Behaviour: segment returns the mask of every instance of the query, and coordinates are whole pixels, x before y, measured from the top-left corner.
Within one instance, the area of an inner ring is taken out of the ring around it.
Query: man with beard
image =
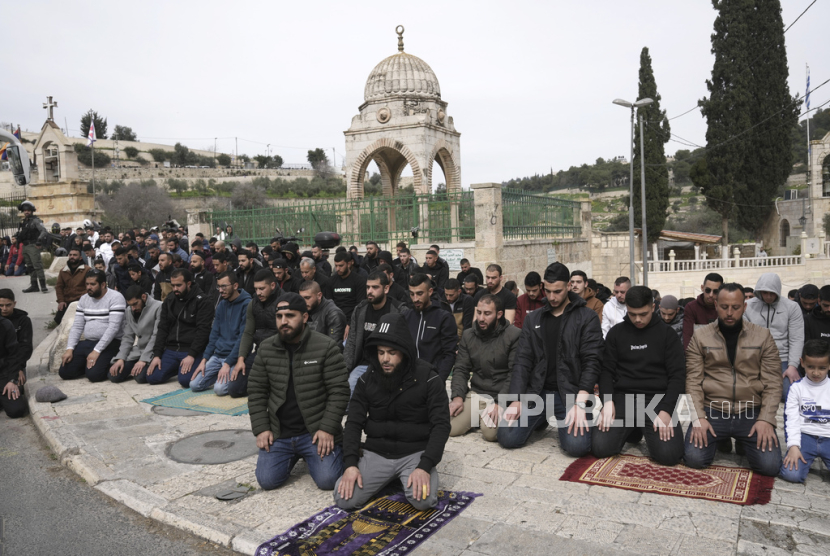
[[[379,248],[376,242],[372,241],[368,241],[366,244],[366,253],[360,266],[370,275],[377,267],[380,263],[378,258]]]
[[[815,308],[818,302],[819,294],[819,288],[813,284],[806,284],[799,289],[795,300],[799,305],[802,312],[802,316],[805,317]]]
[[[205,269],[213,275],[215,271],[213,264],[212,257],[209,251],[205,249],[203,241],[197,237],[197,239],[191,243],[191,263],[192,261],[192,256],[197,253],[199,254],[203,261],[203,265]]]
[[[200,288],[204,294],[208,296],[216,305],[219,300],[219,292],[216,286],[216,276],[206,268],[203,251],[194,250],[191,255],[190,264],[190,269],[193,275],[193,283]]]
[[[27,379],[26,374],[26,365],[33,352],[33,328],[31,320],[26,311],[16,308],[16,301],[13,291],[9,289],[0,289],[0,316],[10,321],[15,329],[18,346],[15,361],[9,359],[5,362],[10,371],[17,374],[17,384],[20,386],[24,385]]]
[[[123,333],[122,326],[126,308],[124,296],[106,286],[106,274],[102,271],[92,269],[85,274],[86,293],[78,302],[74,321],[68,337],[67,348],[62,358],[58,376],[65,380],[75,379],[85,375],[92,382],[99,382],[106,379],[110,361],[118,353]],[[84,340],[80,339],[83,334]]]
[[[680,305],[676,297],[668,294],[661,299],[661,304],[658,310],[660,315],[664,322],[672,328],[678,335],[682,343],[682,333],[684,310]]]
[[[259,454],[255,474],[263,490],[272,490],[284,484],[297,461],[303,458],[315,484],[322,490],[331,490],[343,471],[341,422],[349,399],[345,365],[337,343],[324,335],[313,331],[307,325],[308,314],[305,301],[296,293],[284,293],[277,302],[276,317],[279,333],[265,340],[259,347],[250,373],[248,389],[248,404],[253,433],[256,437]]]
[[[679,423],[673,424],[672,420],[678,399],[685,389],[685,364],[681,341],[675,331],[666,325],[655,313],[652,290],[643,286],[636,286],[628,290],[625,299],[627,312],[623,322],[613,327],[606,337],[602,368],[599,380],[599,390],[604,403],[597,428],[592,433],[592,454],[598,458],[611,457],[621,452],[630,434],[634,433],[645,437],[649,456],[661,465],[672,466],[680,462],[684,452],[683,432]]]
[[[216,308],[208,344],[204,351],[202,361],[197,367],[190,381],[190,387],[193,392],[200,392],[213,387],[217,396],[228,395],[231,368],[238,363],[240,340],[246,325],[246,314],[251,298],[247,291],[239,289],[236,273],[226,272],[217,277],[217,286],[221,299]]]
[[[321,291],[328,291],[330,281],[321,271],[312,258],[303,258],[301,261],[299,266],[302,277],[304,281],[312,281],[316,283],[320,286]]]
[[[614,283],[613,296],[603,307],[603,313],[600,319],[601,323],[601,329],[603,333],[603,339],[607,336],[608,331],[614,326],[622,322],[626,313],[625,296],[631,285],[631,281],[629,277],[622,276],[617,278]]]
[[[390,280],[390,284],[388,296],[399,301],[409,308],[411,308],[411,301],[409,295],[408,288],[404,288],[395,279],[393,267],[386,263],[378,265],[378,271],[384,272]]]
[[[298,277],[292,274],[295,270],[291,269],[289,264],[285,259],[279,258],[271,262],[271,268],[279,286],[283,292],[297,293],[302,282]]]
[[[484,440],[494,443],[497,439],[497,426],[504,408],[498,405],[498,396],[508,394],[510,378],[521,330],[505,320],[501,298],[486,293],[479,301],[475,309],[475,325],[462,334],[453,371],[449,409],[452,420],[450,436],[459,436],[470,430],[474,421],[473,414],[486,409],[486,415],[480,423],[480,429]],[[476,405],[472,403],[472,392],[476,395]]]
[[[411,251],[405,246],[398,248],[398,262],[393,261],[395,267],[398,271],[396,274],[396,278],[398,282],[403,288],[408,289],[409,280],[411,276],[418,272],[419,268],[417,263],[411,255]]]
[[[416,348],[402,315],[393,313],[382,317],[366,345],[370,362],[370,370],[360,377],[350,403],[344,435],[343,450],[345,471],[335,487],[334,500],[339,507],[347,511],[362,507],[383,487],[397,478],[404,489],[407,501],[419,511],[435,507],[438,498],[439,478],[436,467],[441,460],[450,431],[450,419],[445,384],[432,366],[418,357]],[[365,431],[366,441],[360,441]]]
[[[504,318],[510,322],[514,322],[517,306],[517,296],[505,288],[502,283],[503,278],[503,274],[501,266],[497,264],[491,264],[486,267],[485,276],[485,280],[486,290],[479,290],[474,297],[474,301],[476,305],[481,296],[488,292],[501,298],[504,306]]]
[[[805,342],[811,340],[817,340],[830,341],[830,286],[823,286],[819,291],[819,300],[817,304],[810,313],[804,318],[805,328]],[[799,369],[800,373],[803,370]]]
[[[708,467],[715,459],[716,441],[729,441],[733,438],[742,446],[750,468],[760,474],[774,477],[779,474],[782,458],[775,429],[777,411],[782,392],[781,363],[775,341],[769,329],[753,324],[743,318],[747,306],[740,284],[720,284],[716,300],[717,320],[695,331],[686,351],[686,391],[692,399],[694,412],[685,439],[685,466],[696,469]]]
[[[695,330],[701,328],[718,319],[718,315],[715,302],[720,287],[723,283],[723,277],[716,273],[710,273],[704,278],[704,282],[701,286],[701,293],[693,302],[687,303],[684,307],[683,336],[683,345],[685,350],[688,346],[690,341]]]
[[[586,412],[600,373],[603,342],[599,321],[593,311],[588,309],[583,298],[568,290],[570,270],[560,263],[551,263],[542,277],[547,304],[526,317],[513,368],[509,393],[514,400],[505,411],[497,435],[498,442],[503,448],[514,449],[523,446],[535,429],[544,428],[555,419],[558,426],[559,445],[569,456],[580,457],[587,454],[591,447],[591,429],[586,418]],[[533,414],[528,413],[530,400],[537,405]],[[537,407],[540,402],[545,408]]]
[[[446,381],[455,362],[458,339],[456,324],[451,314],[441,308],[439,303],[432,299],[434,292],[431,281],[426,274],[416,274],[410,280],[410,296],[415,310],[404,313],[404,317],[408,325],[411,335],[414,340],[416,352],[420,358],[434,366],[442,381]]]
[[[189,261],[189,254],[185,250],[181,248],[178,241],[174,236],[166,240],[165,244],[167,248],[166,251],[171,254],[177,254],[181,257],[183,262],[188,263]]]
[[[148,271],[152,273],[152,276],[154,279],[158,271],[157,266],[159,265],[160,249],[156,246],[149,246],[146,250],[146,260],[144,266]]]
[[[432,279],[435,288],[439,290],[443,290],[445,283],[449,277],[449,270],[448,266],[440,261],[437,252],[431,249],[425,254],[425,264],[419,270],[420,272],[428,274]]]
[[[335,255],[335,274],[331,280],[329,290],[330,293],[329,298],[344,312],[349,322],[356,306],[366,298],[366,280],[362,277],[349,266],[348,262],[351,257],[348,253],[342,252]]]
[[[452,315],[456,323],[459,339],[464,329],[464,321],[468,320],[472,322],[475,310],[472,298],[469,298],[462,290],[460,282],[453,278],[446,280],[444,291],[444,297],[441,301],[441,307]]]
[[[116,289],[123,294],[133,284],[129,274],[128,266],[130,262],[127,249],[123,247],[119,247],[114,252],[114,258],[115,262],[112,266],[112,271],[115,278],[117,287]]]
[[[238,358],[233,368],[227,393],[233,398],[243,397],[247,396],[248,377],[256,355],[254,348],[259,349],[261,343],[277,333],[276,318],[276,307],[278,299],[282,292],[272,271],[268,269],[263,269],[258,271],[254,279],[256,296],[248,305],[246,313],[245,327],[240,340]]]
[[[339,344],[342,352],[343,341],[346,327],[346,318],[344,313],[330,300],[323,297],[320,287],[316,282],[306,281],[301,285],[299,294],[306,302],[309,315],[308,326],[313,330],[328,336]]]
[[[248,292],[249,296],[255,295],[254,282],[254,278],[258,270],[262,268],[260,263],[255,259],[253,255],[249,250],[244,249],[239,251],[237,255],[239,264],[236,273],[239,285],[239,289]]]
[[[332,269],[331,265],[324,257],[322,248],[317,244],[312,245],[312,256],[315,264],[323,277],[330,277],[332,273]]]
[[[158,265],[159,269],[155,279],[153,294],[154,299],[160,301],[164,301],[173,290],[171,283],[172,273],[176,270],[173,266],[173,256],[168,253],[161,253],[159,257],[159,261]]]
[[[162,384],[177,374],[179,383],[185,388],[189,387],[192,374],[201,362],[203,354],[209,340],[214,314],[213,302],[196,286],[192,284],[192,273],[186,269],[176,269],[170,277],[173,294],[166,297],[163,302],[156,340],[153,349],[154,356],[147,371],[147,383],[152,384]]]
[[[58,305],[54,320],[58,324],[60,324],[69,304],[78,300],[86,293],[85,278],[86,272],[88,268],[83,262],[80,250],[76,247],[72,247],[69,251],[66,266],[59,272],[55,289]]]
[[[525,319],[528,314],[542,307],[546,301],[542,293],[542,283],[541,276],[536,271],[531,271],[524,277],[525,293],[517,298],[516,312],[513,322],[514,326],[521,330]]]
[[[595,290],[589,289],[589,280],[586,273],[580,270],[575,270],[571,274],[569,286],[572,291],[585,299],[587,307],[596,313],[601,323],[603,313],[604,305],[600,300],[595,297]]]
[[[149,295],[152,295],[153,281],[148,274],[139,263],[135,261],[131,261],[128,265],[127,269],[130,280],[130,285],[128,289],[134,286],[139,286],[143,291]],[[125,290],[121,293],[124,293],[128,290]]]
[[[381,317],[392,312],[401,313],[407,310],[400,302],[389,297],[388,293],[390,282],[386,274],[375,270],[369,277],[366,283],[366,298],[359,303],[352,314],[349,328],[350,332],[346,344],[344,355],[346,367],[350,372],[348,381],[350,389],[353,393],[359,377],[365,373],[370,363],[368,353],[365,349],[365,345],[372,332],[374,332]]]
[[[133,285],[123,294],[130,310],[126,312],[122,342],[108,375],[110,381],[116,383],[122,382],[132,377],[139,383],[147,383],[147,366],[153,358],[153,349],[156,338],[162,303],[152,298],[139,285]]]

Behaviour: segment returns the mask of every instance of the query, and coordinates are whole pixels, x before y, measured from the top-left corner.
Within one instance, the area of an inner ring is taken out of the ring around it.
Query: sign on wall
[[[461,271],[460,262],[464,257],[464,249],[446,249],[441,251],[440,256],[446,260],[451,271]]]
[[[818,238],[808,238],[806,241],[806,254],[818,254],[820,251],[820,247]]]
[[[552,247],[547,249],[547,264],[549,265],[553,263],[558,261],[555,247]]]

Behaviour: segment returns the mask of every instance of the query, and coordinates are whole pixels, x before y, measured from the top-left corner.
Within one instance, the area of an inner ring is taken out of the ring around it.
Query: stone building
[[[392,196],[398,188],[403,170],[409,164],[413,174],[413,187],[417,193],[427,193],[432,191],[434,162],[438,163],[444,172],[448,192],[461,190],[460,133],[455,129],[453,118],[447,114],[447,102],[442,100],[438,79],[428,64],[416,56],[404,52],[403,38],[404,26],[398,26],[398,53],[381,61],[370,73],[365,86],[364,101],[345,134],[347,198],[353,199],[362,198],[366,169],[372,160],[379,166],[384,196]]]

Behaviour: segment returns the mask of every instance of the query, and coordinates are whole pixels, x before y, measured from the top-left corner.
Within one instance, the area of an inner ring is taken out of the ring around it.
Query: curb
[[[233,525],[190,509],[181,507],[129,480],[116,478],[106,466],[83,450],[82,442],[71,432],[63,429],[63,423],[50,404],[37,402],[34,395],[37,389],[48,382],[41,376],[30,380],[27,384],[27,393],[30,417],[37,430],[61,464],[71,470],[93,488],[145,517],[190,533],[214,543],[231,548],[237,552],[253,556],[260,544],[270,539],[273,535]],[[40,358],[41,368],[48,369],[49,353]]]

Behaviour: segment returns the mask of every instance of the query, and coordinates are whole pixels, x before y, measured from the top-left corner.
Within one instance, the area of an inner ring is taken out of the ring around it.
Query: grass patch
[[[57,283],[58,278],[56,277],[49,277],[51,278],[47,278],[46,281],[47,285],[51,286],[55,286]]]

